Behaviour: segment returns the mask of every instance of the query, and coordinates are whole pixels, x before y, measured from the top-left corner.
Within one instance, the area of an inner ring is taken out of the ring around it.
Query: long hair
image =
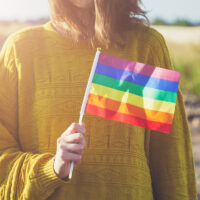
[[[126,44],[126,39],[124,36],[124,32],[129,29],[133,28],[135,24],[149,24],[148,18],[146,17],[146,13],[140,6],[142,0],[95,0],[93,5],[86,9],[78,8],[72,5],[69,0],[49,0],[51,13],[51,20],[63,33],[67,32],[66,26],[70,29],[70,33],[76,35],[80,35],[84,38],[89,38],[92,34],[93,36],[91,41],[98,41],[98,46],[100,45],[107,48],[112,45],[117,46],[122,46]],[[89,12],[87,18],[83,19],[79,16],[83,12]],[[86,21],[90,23],[90,27],[85,25]]]

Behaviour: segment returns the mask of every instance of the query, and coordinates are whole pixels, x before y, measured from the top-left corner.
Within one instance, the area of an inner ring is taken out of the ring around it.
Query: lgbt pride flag
[[[130,124],[166,133],[170,133],[171,128],[173,121],[177,95],[180,73],[176,71],[161,68],[114,57],[101,53],[100,52],[98,58],[96,58],[96,62],[92,80],[90,86],[85,112],[108,119],[116,121]]]

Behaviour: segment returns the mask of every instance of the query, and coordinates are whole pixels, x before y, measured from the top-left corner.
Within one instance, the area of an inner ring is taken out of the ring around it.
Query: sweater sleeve
[[[179,87],[178,92],[174,118],[172,128],[170,134],[159,133],[155,131],[151,131],[150,136],[149,162],[151,173],[152,179],[152,183],[154,194],[155,200],[175,200],[179,199],[184,200],[194,200],[197,198],[196,189],[195,174],[193,157],[191,141],[190,131],[188,126],[187,117],[185,111],[182,94]],[[154,65],[167,68],[172,70],[172,67],[167,47],[163,38],[159,33],[155,32],[154,37],[154,41],[152,49],[151,48]]]
[[[54,155],[46,153],[44,154],[34,154],[30,152],[25,152],[21,151],[18,135],[18,76],[16,62],[14,43],[10,37],[5,43],[0,55],[0,199],[11,200],[24,199],[22,200],[35,199],[47,199],[57,187],[67,183],[58,178],[54,172],[53,167],[54,159]]]

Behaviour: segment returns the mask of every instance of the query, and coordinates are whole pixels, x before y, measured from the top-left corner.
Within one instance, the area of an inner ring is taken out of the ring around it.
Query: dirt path
[[[196,173],[197,183],[198,196],[198,200],[200,200],[200,98],[198,98],[198,97],[185,92],[184,93],[184,99],[189,122],[191,133],[192,140],[193,152],[194,156]]]

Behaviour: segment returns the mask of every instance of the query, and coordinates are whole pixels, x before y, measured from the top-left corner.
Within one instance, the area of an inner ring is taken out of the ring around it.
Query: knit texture
[[[134,200],[196,200],[196,189],[191,140],[181,93],[179,89],[172,130],[169,135],[126,124],[121,123],[86,114],[83,119],[87,132],[85,137],[86,141],[86,147],[83,154],[82,164],[74,169],[73,178],[69,181],[64,181],[58,178],[54,172],[53,167],[57,139],[73,121],[77,123],[84,94],[96,49],[92,48],[89,41],[85,40],[77,42],[62,36],[53,29],[51,22],[44,25],[25,29],[9,37],[1,51],[0,60],[0,200],[67,200]],[[106,50],[102,49],[103,53],[126,59],[166,68],[172,69],[168,52],[163,37],[155,30],[138,24],[133,30],[126,32],[128,43],[124,49],[111,48]]]

